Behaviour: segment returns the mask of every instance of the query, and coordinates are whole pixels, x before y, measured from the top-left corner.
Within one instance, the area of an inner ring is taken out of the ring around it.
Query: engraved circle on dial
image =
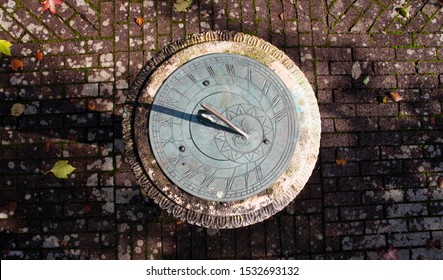
[[[238,54],[209,54],[190,60],[174,71],[161,85],[154,98],[149,116],[149,139],[155,159],[168,179],[182,190],[192,195],[206,200],[219,201],[234,201],[244,199],[267,189],[279,178],[286,169],[295,149],[298,131],[297,116],[291,94],[278,76],[268,67],[253,59]],[[210,121],[201,117],[202,103],[208,104],[246,133],[248,137],[243,137],[215,117],[216,121]]]

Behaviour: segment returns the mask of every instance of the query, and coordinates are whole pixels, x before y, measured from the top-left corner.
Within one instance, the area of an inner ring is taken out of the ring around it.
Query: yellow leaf
[[[63,178],[65,179],[69,177],[67,175],[71,174],[76,168],[69,164],[67,160],[59,160],[61,161],[57,161],[51,169],[50,172],[51,172],[58,178]]]
[[[15,117],[17,117],[21,115],[21,113],[22,115],[25,109],[25,105],[24,105],[20,103],[15,103],[11,108],[11,115]]]
[[[10,49],[12,44],[8,41],[4,40],[0,40],[0,57],[2,53],[6,55],[11,56],[11,51]]]
[[[347,160],[342,158],[337,158],[336,160],[336,164],[342,166],[347,164]]]
[[[173,4],[173,7],[176,12],[187,12],[188,8],[192,5],[192,1],[194,0],[176,0],[176,3]]]

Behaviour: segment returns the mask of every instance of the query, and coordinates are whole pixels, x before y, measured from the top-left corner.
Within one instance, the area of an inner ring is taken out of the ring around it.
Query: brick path
[[[203,0],[195,1],[189,13],[175,13],[172,8],[173,0],[149,1],[66,0],[57,10],[57,14],[41,13],[39,1],[0,0],[0,38],[13,42],[12,55],[24,61],[24,68],[14,73],[10,66],[11,58],[3,56],[0,62],[0,242],[2,258],[23,259],[83,258],[90,259],[267,259],[285,258],[308,259],[381,259],[388,250],[399,259],[443,259],[443,251],[439,245],[443,240],[443,188],[437,184],[439,176],[443,176],[442,146],[443,138],[443,9],[437,0]],[[250,33],[270,41],[291,57],[305,73],[316,91],[322,117],[322,140],[318,165],[303,192],[284,210],[262,223],[233,230],[208,230],[177,221],[142,196],[122,153],[121,116],[129,86],[143,64],[165,45],[186,35],[212,29],[225,29]],[[62,158],[77,168],[68,180],[58,179],[51,174],[42,174]],[[404,97],[401,102],[378,102],[394,88]],[[23,115],[16,117],[10,116],[10,108],[17,102],[27,105]],[[355,81],[351,76],[351,67],[357,60],[363,67],[362,77]],[[394,10],[400,3],[410,7],[410,19],[403,18]],[[35,53],[39,48],[44,54],[43,60],[36,62]],[[145,24],[139,27],[133,20],[143,16]],[[337,159],[347,159],[344,165],[337,164]],[[366,85],[361,81],[367,76],[371,77]]]

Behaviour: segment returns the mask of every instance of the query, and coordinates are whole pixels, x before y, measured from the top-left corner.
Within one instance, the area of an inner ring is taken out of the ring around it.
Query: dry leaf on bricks
[[[356,80],[361,77],[362,72],[360,63],[358,61],[354,63],[351,69],[351,74],[353,79]]]
[[[389,94],[391,99],[395,102],[398,102],[404,99],[403,98],[397,91],[392,91],[394,92],[390,92],[390,94]]]
[[[24,105],[20,103],[15,103],[11,108],[11,114],[12,116],[17,117],[23,114],[23,113],[25,109],[25,105]]]
[[[56,5],[59,5],[63,4],[63,0],[46,0],[40,3],[43,5],[41,12],[43,12],[42,13],[49,9],[49,10],[52,14],[56,14]]]
[[[41,61],[43,58],[43,53],[39,50],[37,50],[36,53],[36,57],[37,61]]]
[[[24,64],[22,61],[16,58],[15,58],[11,60],[11,66],[12,70],[17,71],[21,68],[23,68]]]
[[[189,7],[192,5],[192,1],[194,0],[177,0],[176,3],[173,4],[173,7],[176,12],[187,12]]]
[[[140,17],[139,17],[135,19],[136,24],[140,26],[142,26],[144,23],[144,19]]]

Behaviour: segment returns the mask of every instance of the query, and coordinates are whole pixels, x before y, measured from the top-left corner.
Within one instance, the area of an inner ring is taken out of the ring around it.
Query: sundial
[[[127,157],[144,193],[160,206],[176,217],[196,225],[213,228],[234,228],[260,222],[281,210],[294,199],[307,182],[317,159],[320,137],[320,117],[314,92],[304,75],[291,59],[273,45],[252,35],[223,31],[212,31],[184,38],[168,46],[151,59],[138,74],[124,111],[123,132]]]

